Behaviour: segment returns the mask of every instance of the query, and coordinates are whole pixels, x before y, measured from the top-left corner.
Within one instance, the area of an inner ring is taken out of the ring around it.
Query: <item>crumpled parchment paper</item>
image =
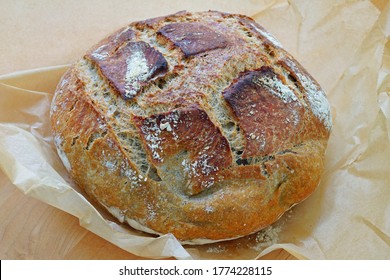
[[[51,98],[58,81],[68,66],[62,65],[17,72],[0,76],[0,168],[13,184],[27,195],[34,197],[78,217],[82,226],[131,253],[148,258],[207,259],[254,259],[278,248],[283,248],[298,258],[309,259],[390,259],[390,44],[390,3],[383,1],[343,1],[265,0],[261,1],[198,1],[193,5],[186,1],[173,1],[166,5],[161,3],[160,15],[186,9],[191,11],[213,9],[231,12],[244,13],[251,16],[277,37],[288,51],[296,57],[321,84],[330,101],[333,118],[333,127],[326,155],[326,168],[319,186],[313,195],[287,213],[274,225],[256,234],[236,240],[200,246],[183,246],[170,234],[159,237],[141,233],[118,223],[95,205],[91,204],[81,190],[73,184],[55,151],[50,130],[49,114]],[[82,54],[81,49],[94,44],[101,37],[91,42],[84,41],[72,47],[62,64],[68,64]],[[146,8],[138,7],[144,18],[156,16],[155,11],[149,14]],[[107,28],[107,34],[121,26],[114,20]],[[140,14],[134,11],[128,15],[128,23],[139,18]],[[146,7],[152,6],[154,1],[148,1]]]

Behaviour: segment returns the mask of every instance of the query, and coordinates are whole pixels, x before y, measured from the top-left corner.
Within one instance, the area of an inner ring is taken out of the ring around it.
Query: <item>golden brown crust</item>
[[[272,68],[263,66],[262,68],[254,70],[244,73],[223,92],[223,96],[233,111],[243,131],[245,139],[245,145],[242,157],[245,158],[257,156],[262,156],[278,152],[305,141],[311,138],[310,135],[299,133],[306,124],[303,120],[305,111],[298,99],[288,87],[283,88],[283,83],[274,82],[283,80],[273,72]]]
[[[181,163],[185,172],[181,176],[187,180],[185,193],[189,195],[194,195],[208,188],[218,180],[217,175],[218,171],[229,167],[232,163],[232,158],[229,143],[212,121],[208,118],[207,113],[196,104],[192,104],[191,106],[162,114],[145,117],[134,117],[135,122],[145,146],[151,162],[155,165],[159,165],[164,164],[164,159],[168,159],[178,154],[185,154]],[[177,165],[173,167],[177,170]]]
[[[157,234],[172,233],[184,243],[212,242],[240,237],[257,231],[276,221],[285,211],[311,194],[319,182],[323,167],[323,160],[331,124],[329,106],[318,84],[281,46],[268,32],[248,17],[211,11],[200,13],[181,12],[173,15],[133,23],[110,36],[93,47],[84,58],[74,64],[63,77],[57,88],[52,107],[51,118],[55,142],[59,154],[76,183],[120,220],[140,229]]]

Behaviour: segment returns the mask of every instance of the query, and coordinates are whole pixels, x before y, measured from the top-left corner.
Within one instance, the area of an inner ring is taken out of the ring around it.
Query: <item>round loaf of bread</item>
[[[184,244],[197,244],[238,238],[258,231],[274,222],[286,211],[309,196],[319,183],[324,164],[324,155],[331,127],[330,109],[325,95],[318,84],[294,58],[286,52],[275,38],[252,19],[246,16],[209,11],[196,13],[182,12],[167,16],[132,23],[103,40],[92,48],[64,74],[56,90],[51,109],[51,120],[55,144],[59,155],[74,181],[95,201],[103,206],[120,221],[140,230],[157,235],[172,233]]]

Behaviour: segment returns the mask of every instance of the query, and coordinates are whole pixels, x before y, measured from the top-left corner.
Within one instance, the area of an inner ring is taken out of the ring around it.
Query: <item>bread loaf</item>
[[[273,223],[286,211],[309,196],[319,183],[324,164],[324,155],[331,127],[330,109],[325,95],[318,84],[272,35],[249,17],[212,11],[193,13],[183,11],[172,15],[131,23],[94,46],[64,74],[56,90],[51,109],[51,118],[54,141],[59,155],[74,181],[95,201],[99,203],[120,221],[136,229],[157,235],[172,233],[184,244],[197,244],[232,239],[253,233]]]

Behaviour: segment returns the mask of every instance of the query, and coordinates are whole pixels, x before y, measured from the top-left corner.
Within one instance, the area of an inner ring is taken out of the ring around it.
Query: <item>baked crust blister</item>
[[[52,103],[51,118],[55,143],[59,154],[74,181],[94,200],[102,205],[121,222],[126,222],[133,227],[154,234],[172,233],[183,243],[193,244],[208,243],[236,238],[256,232],[274,222],[286,211],[309,196],[319,183],[323,167],[324,155],[331,127],[330,109],[325,95],[318,84],[296,60],[284,50],[279,42],[262,27],[246,16],[209,11],[196,13],[183,12],[158,18],[132,23],[97,44],[81,59],[72,65],[59,83]]]

